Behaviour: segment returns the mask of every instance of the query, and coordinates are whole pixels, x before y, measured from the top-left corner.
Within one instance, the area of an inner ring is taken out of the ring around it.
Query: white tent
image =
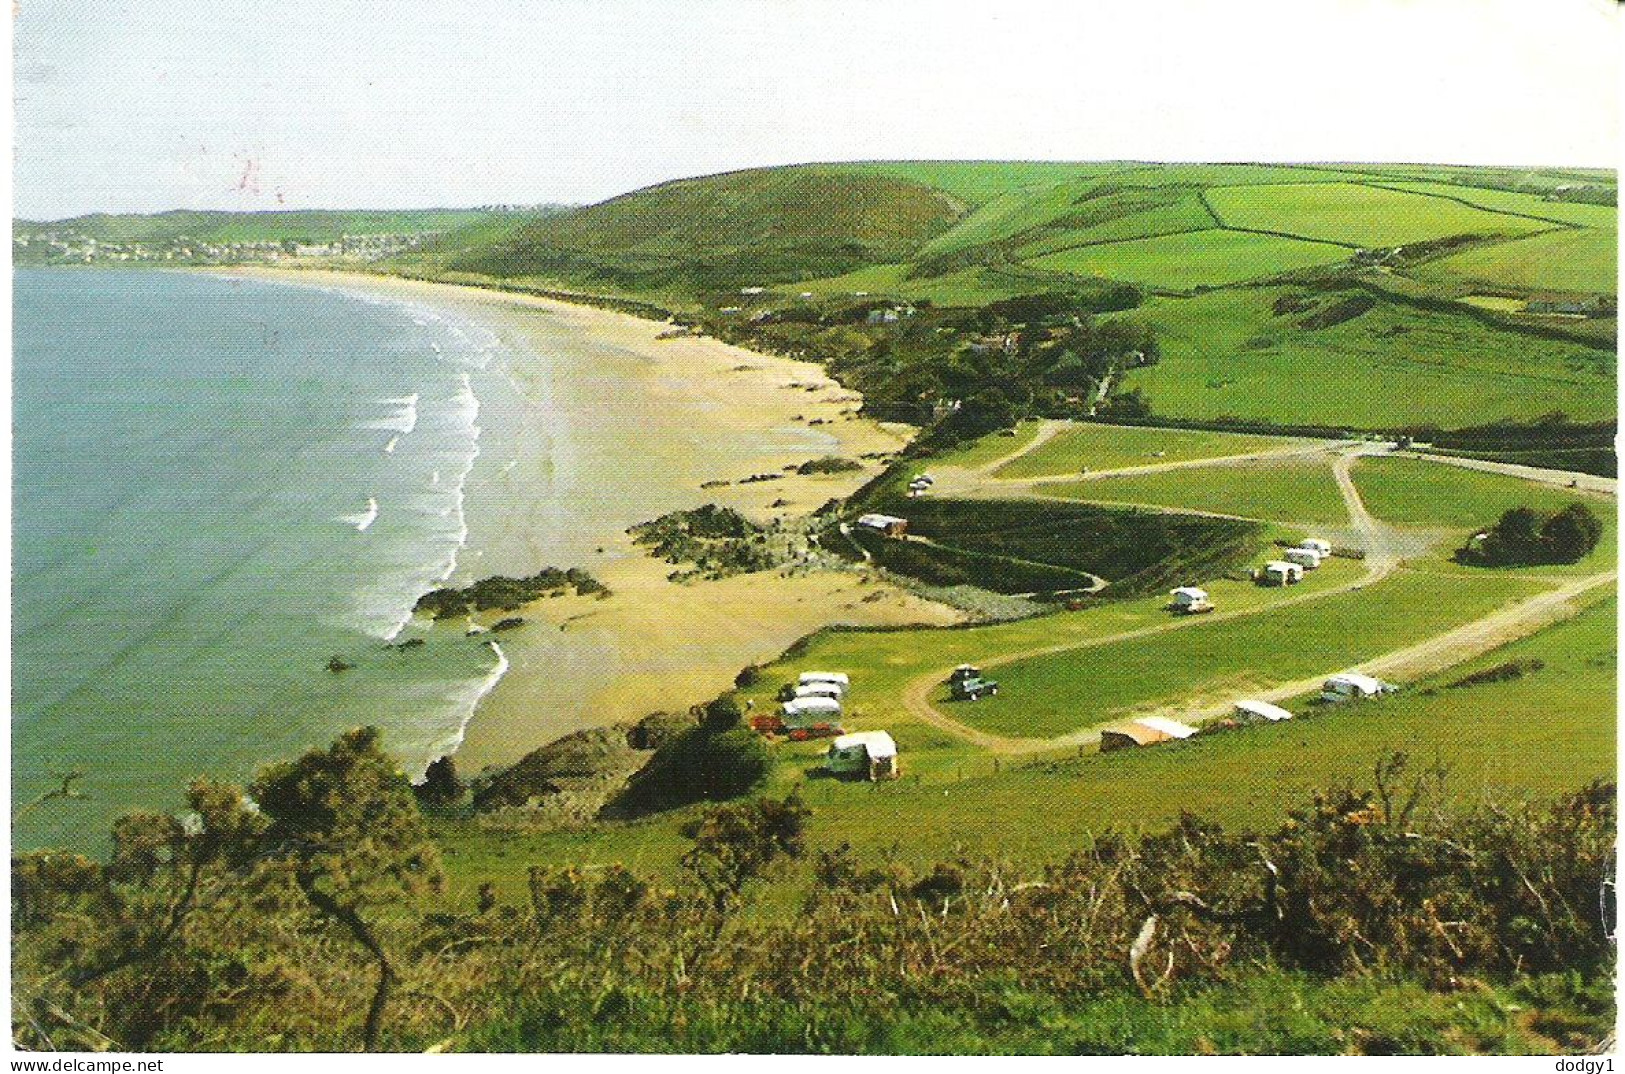
[[[1149,716],[1136,719],[1132,722],[1177,739],[1189,738],[1197,733],[1197,729],[1167,718],[1154,716]]]
[[[850,680],[848,675],[844,673],[834,672],[811,671],[801,673],[798,682],[803,685],[812,683],[825,682],[837,683],[844,688],[850,687]]]
[[[1278,706],[1264,701],[1248,700],[1243,700],[1235,703],[1235,709],[1238,715],[1245,718],[1260,719],[1271,722],[1278,722],[1292,719],[1292,713]]]

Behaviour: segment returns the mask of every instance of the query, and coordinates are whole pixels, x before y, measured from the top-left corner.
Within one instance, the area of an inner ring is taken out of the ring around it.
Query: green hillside
[[[1613,418],[1617,182],[1612,173],[1560,168],[1477,168],[1428,165],[1293,165],[922,161],[808,165],[744,171],[669,182],[553,217],[487,219],[456,229],[394,259],[397,270],[452,279],[636,298],[681,311],[704,331],[747,346],[821,359],[885,415],[923,422],[925,408],[964,390],[947,369],[962,362],[978,331],[1026,331],[1045,368],[992,370],[982,357],[979,380],[1001,386],[1017,416],[1081,418],[1110,402],[1110,416],[1253,424],[1268,431],[1426,426],[1454,429],[1557,412],[1585,421]],[[1137,348],[1149,360],[1083,359],[1083,373],[1056,374],[1038,332],[1057,339],[1067,316],[1103,316],[1151,331]],[[971,312],[1029,295],[1080,294],[1074,310],[1035,326],[1009,316],[935,316],[896,326],[863,321],[883,301]]]

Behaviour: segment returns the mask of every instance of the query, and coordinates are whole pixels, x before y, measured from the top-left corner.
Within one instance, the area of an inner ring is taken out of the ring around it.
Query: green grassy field
[[[1096,471],[1244,454],[1311,444],[1307,440],[1203,431],[1103,425],[1080,423],[1064,429],[1038,448],[996,469],[993,476],[1001,478],[1027,478],[1074,475],[1085,470]],[[998,437],[983,438],[972,450],[986,452],[989,441],[1000,441]],[[1031,428],[1036,434],[1036,425],[1023,425],[1023,429]]]
[[[1177,291],[1230,284],[1345,260],[1349,251],[1324,243],[1214,229],[1148,239],[1083,246],[1032,259],[1027,263],[1040,269],[1084,276],[1098,276]]]
[[[935,779],[916,780],[913,753],[904,747],[905,779],[885,786],[805,782],[801,791],[814,811],[810,834],[814,849],[849,843],[869,861],[888,855],[911,863],[983,851],[1017,863],[1059,858],[1103,830],[1159,830],[1187,811],[1242,831],[1273,827],[1315,790],[1347,783],[1369,785],[1374,762],[1393,751],[1406,751],[1419,765],[1437,760],[1449,766],[1448,791],[1461,799],[1555,794],[1615,772],[1616,602],[1605,598],[1574,618],[1416,684],[1394,697],[1357,705],[1303,710],[1298,720],[1132,751],[1005,764],[997,774],[986,765],[957,780],[950,767]],[[512,897],[522,896],[526,867],[535,862],[598,864],[620,861],[669,876],[684,845],[676,830],[688,812],[584,831],[532,834],[495,831],[444,821],[439,833],[454,891],[470,897],[479,883],[492,879]],[[1520,678],[1462,689],[1441,688],[1471,671],[1529,658],[1545,661],[1545,668]],[[781,766],[774,786],[781,790],[799,778],[800,762]]]
[[[1215,620],[1167,633],[1016,662],[999,668],[1000,695],[979,702],[950,704],[943,710],[978,728],[1015,737],[1046,737],[1110,722],[1132,712],[1167,708],[1177,719],[1180,705],[1222,702],[1302,677],[1337,671],[1483,616],[1512,600],[1534,594],[1540,585],[1508,575],[1483,575],[1473,579],[1407,571],[1371,587],[1229,621]]]
[[[1030,258],[1082,245],[1119,241],[1197,231],[1215,227],[1217,222],[1196,193],[1179,194],[1175,200],[1141,209],[1132,208],[1140,199],[1133,193],[1104,197],[1087,205],[1089,213],[1079,215],[1092,221],[1080,226],[1066,226],[1047,231],[1044,236],[1019,248],[1014,255],[1019,258]]]
[[[1035,440],[1042,426],[1040,421],[1027,421],[1019,423],[1012,431],[1013,435],[1002,433],[989,434],[957,450],[932,458],[930,466],[947,466],[974,469],[990,464],[1026,447]],[[922,469],[930,469],[922,464]]]
[[[1540,399],[1539,410],[1559,409],[1580,421],[1614,415],[1614,355],[1575,342],[1509,334],[1470,316],[1382,302],[1365,314],[1332,327],[1315,330],[1302,327],[1301,318],[1274,312],[1275,302],[1298,292],[1290,288],[1247,288],[1185,298],[1155,298],[1134,314],[1155,328],[1163,357],[1157,365],[1132,371],[1125,382],[1148,393],[1155,413],[1198,419],[1227,417],[1372,428],[1429,423],[1451,428],[1531,413],[1531,398]]]
[[[1158,505],[1283,522],[1347,524],[1348,516],[1328,461],[1288,459],[1175,470],[1141,475],[1108,476],[1074,483],[1044,484],[1044,494],[1095,502]]]
[[[1031,280],[1010,276],[985,268],[972,268],[935,277],[909,277],[913,266],[903,263],[867,267],[837,276],[808,280],[789,285],[784,289],[809,292],[820,297],[839,297],[862,293],[928,301],[943,307],[974,307],[1023,294],[1032,293],[1035,285]]]
[[[1476,249],[1428,263],[1416,271],[1424,279],[1460,279],[1532,291],[1545,290],[1608,293],[1616,292],[1618,240],[1616,227],[1559,230]]]
[[[1487,473],[1420,459],[1371,457],[1358,460],[1351,473],[1369,511],[1376,517],[1400,525],[1427,526],[1467,529],[1492,524],[1504,511],[1524,505],[1542,513],[1554,512],[1574,502],[1586,503],[1600,516],[1614,514],[1612,502],[1498,474]]]
[[[1443,199],[1352,183],[1319,183],[1272,186],[1218,187],[1206,193],[1209,205],[1226,226],[1282,233],[1358,247],[1386,247],[1464,234],[1496,234],[1519,235],[1553,226],[1546,223],[1490,212]]]
[[[1062,183],[1037,191],[1013,190],[993,197],[949,230],[922,247],[917,256],[924,259],[1002,240],[1043,225],[1069,212],[1077,199],[1092,183],[1084,181]]]
[[[1552,200],[1535,194],[1443,183],[1394,182],[1382,185],[1401,190],[1455,199],[1471,205],[1498,212],[1523,214],[1557,222],[1584,226],[1611,228],[1617,226],[1617,207]]]

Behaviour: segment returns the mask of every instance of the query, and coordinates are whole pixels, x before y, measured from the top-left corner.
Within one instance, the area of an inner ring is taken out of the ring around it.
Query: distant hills
[[[1484,290],[1488,299],[1542,293],[1613,294],[1617,237],[1617,177],[1603,171],[1388,165],[1164,165],[1133,163],[903,162],[758,169],[662,184],[556,216],[453,230],[410,257],[419,268],[501,278],[527,278],[679,301],[721,290],[795,283],[813,291],[866,290],[972,306],[1080,278],[1122,280],[1158,293],[1190,294],[1353,261],[1413,280],[1427,288]]]

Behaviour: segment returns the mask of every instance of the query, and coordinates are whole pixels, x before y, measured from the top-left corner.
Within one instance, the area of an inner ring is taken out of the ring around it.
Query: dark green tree
[[[265,835],[265,857],[286,871],[310,905],[324,917],[341,926],[377,962],[378,982],[364,1022],[363,1044],[369,1051],[376,1045],[385,1007],[398,974],[365,913],[368,903],[440,884],[438,853],[428,837],[406,777],[381,748],[379,730],[370,727],[348,731],[326,750],[312,750],[297,760],[264,769],[252,786],[252,795],[270,822]]]

